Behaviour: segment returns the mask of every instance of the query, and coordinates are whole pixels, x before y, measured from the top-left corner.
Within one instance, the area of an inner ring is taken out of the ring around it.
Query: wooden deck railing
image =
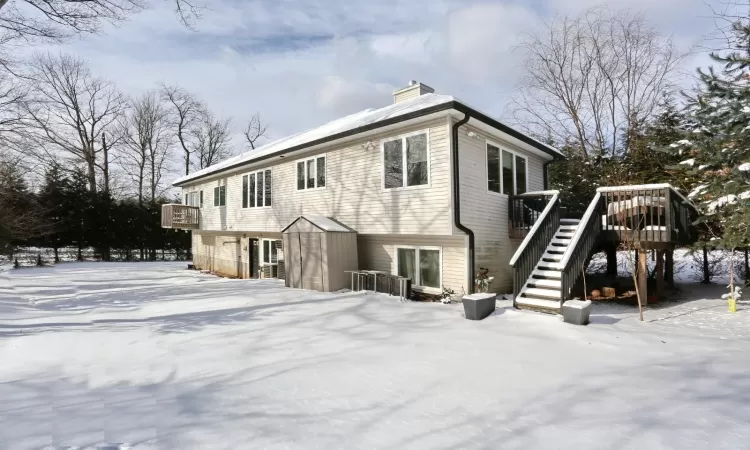
[[[669,184],[657,185],[627,186],[599,188],[597,192],[602,195],[603,202],[601,210],[602,231],[620,242],[643,243],[665,243],[679,245],[691,244],[695,239],[695,229],[692,223],[697,219],[698,213],[695,207]]]
[[[555,195],[560,193],[557,191],[541,191],[522,194],[509,197],[509,237],[517,239],[524,239],[542,214],[548,204]]]
[[[199,215],[200,209],[197,207],[178,204],[164,204],[162,207],[161,224],[162,228],[181,229],[199,229]]]

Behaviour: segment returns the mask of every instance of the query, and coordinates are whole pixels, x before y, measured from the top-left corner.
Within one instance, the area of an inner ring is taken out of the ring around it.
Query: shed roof
[[[305,220],[323,232],[357,232],[352,229],[332,218],[319,215],[303,215],[294,220],[281,231],[285,232],[300,220]]]

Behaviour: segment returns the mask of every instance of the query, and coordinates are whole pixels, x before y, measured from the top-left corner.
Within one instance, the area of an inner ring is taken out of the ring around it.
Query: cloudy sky
[[[78,54],[89,61],[94,72],[115,81],[127,94],[137,94],[161,81],[180,84],[206,101],[217,114],[232,118],[237,133],[257,110],[270,125],[270,136],[275,139],[366,108],[384,106],[392,102],[391,92],[414,78],[502,119],[506,106],[519,80],[522,55],[516,48],[519,37],[555,15],[578,13],[584,8],[603,3],[597,0],[197,0],[208,8],[193,32],[182,27],[173,14],[170,2],[153,0],[154,8],[133,17],[130,21],[104,30],[104,34],[82,38],[58,48]],[[684,48],[699,42],[716,28],[707,0],[609,0],[608,6],[642,11],[661,32],[672,35]],[[685,60],[686,73],[707,59],[699,54]]]

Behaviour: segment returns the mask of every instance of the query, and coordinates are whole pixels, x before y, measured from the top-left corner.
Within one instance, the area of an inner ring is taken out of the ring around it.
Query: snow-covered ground
[[[55,267],[18,269],[0,274],[0,448],[219,449],[272,448],[483,448],[744,449],[750,441],[750,337],[727,330],[748,330],[750,304],[742,303],[738,314],[728,314],[723,300],[712,300],[712,286],[690,296],[692,300],[645,311],[647,322],[637,322],[633,308],[608,306],[598,308],[589,327],[566,325],[556,317],[512,310],[503,301],[494,315],[478,323],[463,319],[461,305],[407,303],[379,294],[350,293],[330,294],[287,289],[279,281],[227,280],[183,269],[186,263],[66,263]]]

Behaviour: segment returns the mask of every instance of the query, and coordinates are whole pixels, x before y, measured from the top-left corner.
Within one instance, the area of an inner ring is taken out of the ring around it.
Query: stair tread
[[[527,298],[519,297],[516,299],[516,303],[522,305],[529,305],[542,308],[554,310],[560,310],[560,305],[559,301],[551,300],[547,300],[532,298]]]
[[[563,273],[559,270],[546,270],[537,268],[533,271],[532,272],[532,277],[535,276],[541,276],[557,278],[561,278]]]
[[[557,288],[559,289],[563,286],[561,285],[562,281],[561,279],[544,279],[532,278],[527,281],[527,285],[539,286],[549,288]]]
[[[553,254],[546,252],[542,255],[542,259],[553,259],[557,261],[558,261],[562,260],[563,254]]]
[[[560,290],[549,289],[539,288],[535,288],[525,287],[521,292],[519,297],[527,296],[523,298],[537,298],[541,297],[542,299],[553,298],[560,298]]]

